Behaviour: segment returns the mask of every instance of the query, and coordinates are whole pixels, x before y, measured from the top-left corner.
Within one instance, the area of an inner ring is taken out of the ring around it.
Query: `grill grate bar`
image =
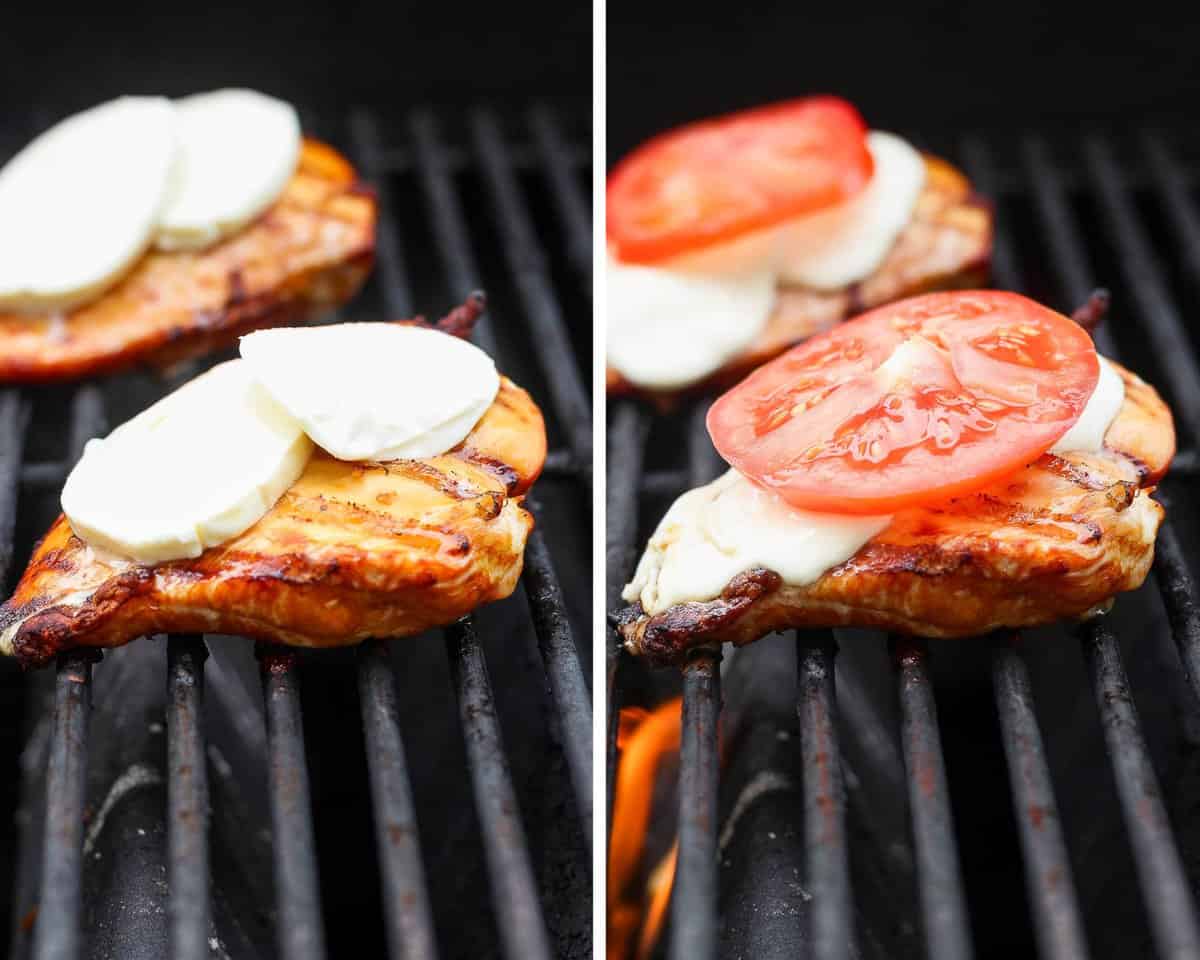
[[[1171,631],[1187,678],[1196,696],[1200,699],[1200,603],[1196,587],[1177,535],[1170,524],[1162,523],[1156,544],[1153,567],[1171,627]]]
[[[542,367],[559,421],[566,433],[571,451],[582,465],[590,463],[592,450],[591,405],[575,360],[560,307],[556,299],[548,262],[539,242],[511,165],[501,130],[494,114],[478,110],[471,115],[471,129],[480,166],[492,197],[509,271],[515,280],[525,315],[538,345],[535,354]]]
[[[830,630],[797,633],[798,699],[803,768],[804,816],[808,878],[813,891],[813,939],[815,960],[848,960],[850,954],[852,906],[845,815],[845,792],[836,718],[837,713],[835,667],[837,645]]]
[[[590,298],[592,294],[592,231],[590,205],[574,176],[575,162],[567,140],[550,108],[541,103],[530,110],[529,121],[539,156],[550,182],[559,217],[567,226],[568,256]]]
[[[1143,322],[1142,327],[1148,335],[1175,400],[1176,416],[1186,427],[1193,442],[1200,440],[1200,366],[1191,347],[1178,309],[1168,291],[1166,281],[1156,261],[1146,230],[1121,182],[1111,143],[1094,136],[1085,142],[1085,154],[1089,172],[1099,195],[1110,240],[1119,254],[1118,260],[1129,284]]]
[[[719,649],[703,649],[693,653],[683,670],[683,691],[679,791],[679,848],[676,877],[672,898],[672,935],[669,953],[670,960],[710,960],[717,955],[717,835],[719,774],[718,751],[718,720],[721,706]]]
[[[314,960],[325,957],[324,936],[300,700],[298,654],[288,648],[262,648],[259,653],[264,692],[269,768],[269,782],[275,873],[279,949],[284,960]]]
[[[1164,957],[1200,957],[1200,935],[1188,882],[1178,853],[1131,694],[1116,639],[1110,630],[1096,619],[1080,628],[1084,657],[1095,692],[1097,705],[1125,822],[1135,855],[1135,863],[1156,946]]]
[[[390,186],[388,182],[388,165],[384,154],[377,121],[371,112],[360,108],[352,111],[350,121],[352,142],[369,181],[373,184],[377,199],[378,219],[376,225],[376,265],[386,308],[394,318],[409,318],[415,311],[407,267],[400,238],[400,230],[392,211]]]
[[[523,577],[539,647],[562,728],[566,755],[585,839],[591,853],[593,814],[592,791],[591,702],[567,614],[561,589],[548,548],[539,532],[535,529],[527,540]],[[527,500],[527,505],[537,513],[536,506]]]
[[[453,176],[446,162],[446,150],[441,141],[437,119],[431,111],[423,110],[413,114],[410,119],[410,127],[415,146],[417,169],[430,210],[434,235],[455,297],[460,298],[479,288],[481,273],[472,250],[462,205],[453,183]],[[496,356],[498,343],[490,324],[480,323],[475,326],[474,337],[484,350]]]
[[[1174,233],[1176,244],[1181,248],[1193,281],[1200,279],[1200,219],[1191,200],[1189,177],[1163,139],[1156,135],[1146,135],[1143,139],[1143,149],[1146,155],[1154,185],[1158,193],[1169,224]]]
[[[484,656],[470,616],[446,629],[446,645],[458,701],[476,807],[480,819],[490,882],[496,902],[495,912],[506,956],[523,960],[549,960],[551,954],[528,850],[515,796]]]
[[[358,677],[361,710],[364,728],[377,841],[380,861],[389,955],[396,960],[433,960],[437,955],[430,903],[420,847],[419,835],[399,718],[397,685],[385,642],[369,641],[361,649]]]
[[[965,960],[973,955],[966,907],[931,679],[928,670],[928,655],[924,642],[897,636],[890,641],[898,667],[898,683],[902,720],[902,738],[925,938],[929,956],[935,960]]]
[[[208,936],[210,917],[208,829],[208,790],[203,712],[204,666],[208,653],[201,635],[169,636],[167,656],[168,804],[168,868],[170,932],[173,960],[207,960],[209,954]]]
[[[20,391],[9,389],[0,391],[0,583],[6,583],[13,554],[13,543],[25,433],[30,419],[30,406]]]
[[[81,955],[82,940],[81,921],[82,848],[87,759],[87,747],[91,700],[92,663],[99,655],[87,650],[64,653],[58,659],[55,683],[54,721],[46,785],[46,811],[41,884],[32,956],[37,960],[73,960]]]
[[[1088,956],[1085,935],[1042,738],[1035,711],[1029,672],[1026,663],[1014,646],[1006,645],[994,651],[993,682],[1023,855],[1037,941],[1042,957],[1063,960]]]

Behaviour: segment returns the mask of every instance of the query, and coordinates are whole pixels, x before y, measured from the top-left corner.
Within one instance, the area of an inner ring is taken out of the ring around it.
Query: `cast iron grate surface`
[[[363,294],[343,310],[343,319],[380,319],[443,310],[476,289],[488,290],[489,308],[475,339],[544,406],[552,450],[546,472],[528,504],[537,517],[518,593],[433,635],[339,651],[304,652],[254,646],[241,638],[186,636],[142,640],[99,657],[71,652],[29,681],[11,953],[43,960],[89,956],[315,958],[355,951],[401,958],[467,955],[521,958],[590,956],[591,698],[586,651],[589,588],[590,488],[590,116],[563,103],[509,112],[480,108],[465,114],[424,109],[405,114],[360,108],[341,119],[305,114],[303,126],[343,148],[380,195],[377,267]],[[58,488],[87,441],[197,371],[196,363],[160,377],[142,373],[69,388],[0,390],[0,578],[7,586],[55,511]],[[8,718],[18,730],[15,670],[0,675]],[[26,129],[0,145],[10,151],[32,131]]]
[[[1159,387],[1175,412],[1180,454],[1158,495],[1168,508],[1151,577],[1141,591],[1118,598],[1113,614],[1087,624],[999,637],[928,643],[862,631],[810,631],[767,639],[734,654],[697,650],[673,685],[609,645],[609,791],[616,760],[616,717],[622,704],[658,700],[668,686],[682,687],[683,716],[678,799],[679,863],[662,954],[674,958],[804,956],[819,958],[909,956],[1178,957],[1200,957],[1196,909],[1200,604],[1189,558],[1198,540],[1192,497],[1200,423],[1200,335],[1192,318],[1200,306],[1200,221],[1194,192],[1200,155],[1186,138],[1134,132],[1111,136],[1033,136],[1001,142],[983,135],[923,145],[958,162],[998,207],[993,285],[1020,291],[1069,312],[1100,285],[1111,289],[1114,307],[1097,337],[1099,350],[1126,363]],[[614,609],[638,551],[672,497],[722,470],[703,429],[705,400],[661,422],[626,400],[609,407],[608,608]],[[755,792],[755,773],[795,775],[781,798]],[[786,687],[784,709],[762,706]],[[718,761],[718,718],[727,767]]]

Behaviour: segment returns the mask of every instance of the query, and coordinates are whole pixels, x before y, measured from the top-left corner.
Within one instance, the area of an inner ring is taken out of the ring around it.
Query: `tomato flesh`
[[[607,186],[607,235],[610,248],[622,261],[649,263],[725,241],[842,202],[863,189],[873,173],[873,162],[866,144],[866,125],[852,104],[835,97],[822,96],[787,101],[681,127],[650,140],[625,158],[609,175]]]
[[[1075,424],[1095,388],[1099,374],[1098,358],[1088,333],[1071,320],[1019,295],[992,290],[928,294],[878,308],[805,342],[762,367],[717,400],[708,412],[707,425],[717,450],[738,471],[798,507],[816,511],[880,515],[971,492],[1037,459]]]

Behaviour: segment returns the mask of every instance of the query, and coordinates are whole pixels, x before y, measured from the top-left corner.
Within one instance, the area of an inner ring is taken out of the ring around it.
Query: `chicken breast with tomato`
[[[987,282],[992,229],[991,209],[959,171],[892,134],[869,130],[853,105],[834,97],[810,97],[758,108],[676,129],[643,144],[612,170],[607,186],[607,383],[609,393],[639,392],[664,399],[682,391],[729,385],[793,345],[868,308],[926,291],[979,286]]]
[[[724,476],[679,498],[659,524],[623,597],[632,604],[620,614],[620,631],[629,650],[663,663],[678,660],[690,647],[724,641],[744,644],[778,628],[857,625],[928,637],[958,637],[1087,617],[1108,608],[1115,594],[1140,587],[1149,570],[1163,508],[1150,497],[1176,450],[1171,414],[1154,389],[1122,366],[1098,356],[1088,334],[1072,320],[1015,294],[990,292],[934,293],[877,309],[806,342],[764,366],[715,402],[706,421],[715,446],[732,467]]]

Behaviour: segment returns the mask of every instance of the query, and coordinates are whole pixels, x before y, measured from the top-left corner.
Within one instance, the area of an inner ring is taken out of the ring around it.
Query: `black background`
[[[1088,128],[1135,121],[1142,126],[1194,124],[1200,91],[1197,51],[1200,21],[1193,6],[1148,4],[976,3],[757,3],[723,7],[683,2],[647,3],[614,0],[608,4],[608,158],[611,163],[648,136],[674,124],[754,104],[816,92],[839,93],[856,103],[872,127],[930,133],[968,129],[1010,131]]]

